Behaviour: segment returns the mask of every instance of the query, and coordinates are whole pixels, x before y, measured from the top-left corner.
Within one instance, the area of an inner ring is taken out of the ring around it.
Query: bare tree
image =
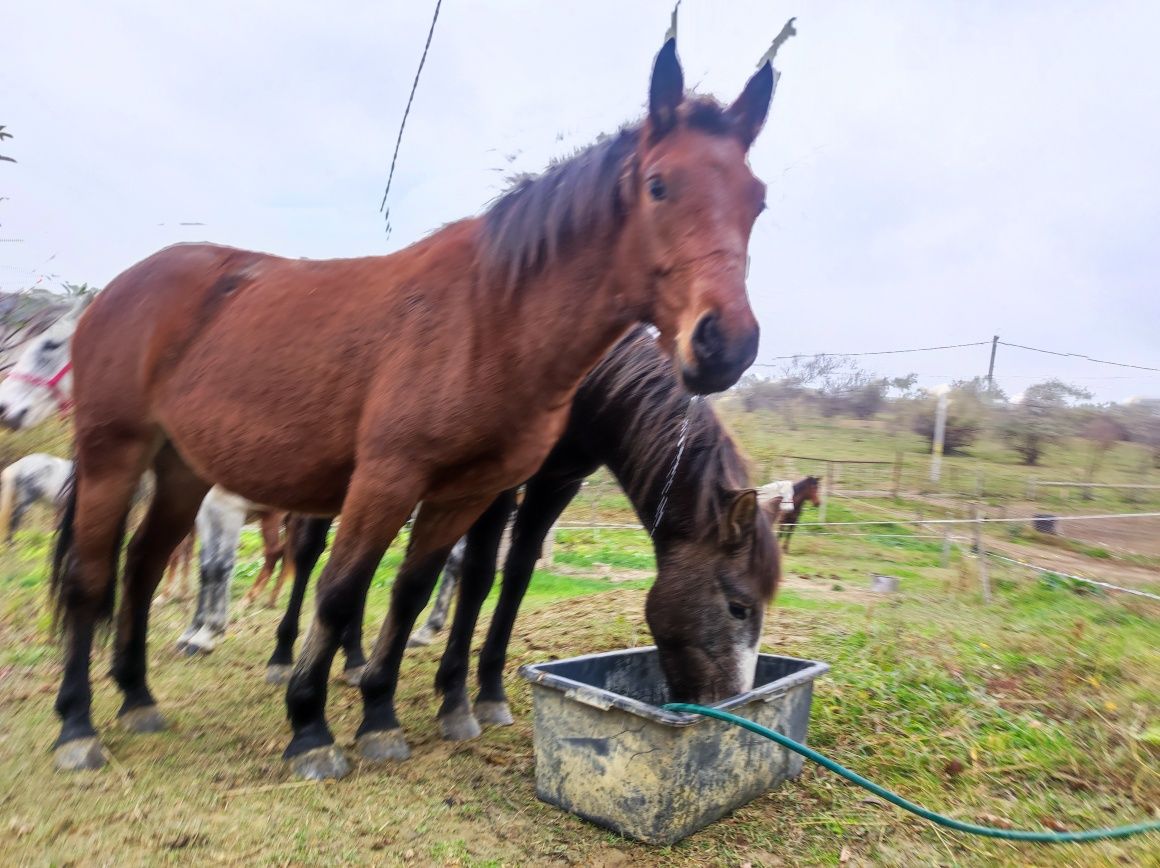
[[[1060,441],[1069,431],[1066,412],[1071,402],[1091,399],[1091,392],[1056,379],[1028,387],[1021,401],[1009,408],[1000,429],[1002,436],[1027,466],[1036,465],[1047,447]]]

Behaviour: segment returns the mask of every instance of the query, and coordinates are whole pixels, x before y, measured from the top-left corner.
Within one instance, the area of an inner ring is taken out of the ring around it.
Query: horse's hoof
[[[119,714],[118,719],[120,725],[130,732],[142,734],[159,732],[167,729],[168,725],[165,719],[159,711],[156,704],[130,709]]]
[[[373,731],[365,733],[356,739],[357,750],[363,759],[372,762],[381,762],[391,760],[403,761],[410,757],[410,749],[400,727],[385,731]]]
[[[440,716],[438,720],[442,736],[445,740],[454,741],[464,741],[479,737],[482,733],[481,726],[473,714],[467,709],[455,711],[449,714]]]
[[[410,636],[407,642],[407,648],[430,646],[436,638],[436,632],[425,625]]]
[[[344,670],[341,676],[341,680],[352,687],[358,687],[365,668],[366,664],[348,668]]]
[[[188,656],[195,656],[201,654],[209,654],[214,650],[215,646],[214,632],[206,626],[187,636],[182,636],[178,643],[178,650]]]
[[[477,701],[474,707],[474,713],[477,720],[483,724],[499,726],[508,726],[514,724],[514,719],[511,713],[509,705],[506,701]]]
[[[301,779],[318,781],[341,779],[349,773],[350,765],[343,752],[337,745],[332,744],[327,746],[313,749],[290,758],[289,763],[294,774]]]
[[[67,742],[57,747],[54,752],[54,761],[57,769],[63,771],[93,770],[102,768],[107,762],[107,757],[99,740],[95,737],[88,737]]]
[[[283,685],[288,683],[291,677],[293,670],[293,665],[289,664],[272,664],[267,667],[265,678],[265,683],[275,685]]]
[[[201,655],[207,655],[213,651],[212,647],[205,647],[191,642],[183,644],[179,644],[177,647],[178,652],[184,656],[189,657],[195,657]]]

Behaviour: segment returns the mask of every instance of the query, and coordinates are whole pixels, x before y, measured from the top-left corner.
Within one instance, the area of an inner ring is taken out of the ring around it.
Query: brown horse
[[[807,503],[817,507],[821,505],[821,478],[814,476],[809,476],[793,484],[793,509],[783,512],[778,520],[778,535],[785,552],[789,553],[790,541],[798,521]]]
[[[760,509],[740,452],[707,402],[692,402],[646,328],[638,327],[616,346],[583,381],[574,400],[566,430],[536,474],[527,482],[512,525],[506,557],[500,555],[508,512],[515,502],[514,491],[502,497],[452,550],[431,618],[423,632],[433,637],[441,628],[457,585],[461,598],[435,685],[445,698],[438,716],[443,737],[456,740],[478,736],[481,723],[512,723],[502,679],[511,632],[546,535],[590,474],[603,464],[613,472],[653,540],[658,573],[646,603],[646,619],[655,640],[671,700],[710,704],[751,689],[765,611],[779,579],[779,559],[770,514]],[[493,583],[497,562],[505,560],[502,589],[479,660],[480,695],[473,710],[466,693],[471,640],[480,608]],[[310,519],[293,549],[297,567],[292,599],[301,599],[326,535],[326,519]],[[289,670],[299,614],[292,603],[280,627],[267,678],[275,681]],[[343,640],[348,674],[355,674],[363,659],[356,622]]]
[[[706,394],[730,387],[755,358],[759,330],[744,287],[748,242],[766,190],[747,165],[747,151],[764,124],[774,85],[772,66],[765,62],[728,109],[709,97],[687,97],[673,40],[656,56],[646,118],[511,189],[479,217],[459,221],[392,255],[329,261],[296,260],[205,244],[171,246],[115,278],[83,315],[73,340],[77,477],[58,537],[53,575],[66,641],[64,672],[56,709],[63,722],[55,760],[65,770],[100,766],[105,757],[91,720],[90,656],[94,627],[113,607],[117,553],[132,492],[145,468],[154,468],[158,486],[147,516],[128,546],[111,671],[124,696],[119,722],[132,731],[156,731],[165,725],[146,683],[146,639],[150,599],[170,554],[188,531],[212,483],[260,503],[296,512],[344,517],[320,580],[314,620],[286,693],[293,737],[284,754],[305,778],[341,777],[349,767],[324,718],[328,673],[339,643],[387,547],[420,500],[404,571],[393,587],[391,609],[360,684],[365,706],[357,747],[366,760],[395,756],[401,736],[392,698],[407,637],[435,582],[420,565],[444,560],[450,548],[498,495],[532,475],[563,430],[573,396],[583,376],[635,321],[653,323],[688,389]]]

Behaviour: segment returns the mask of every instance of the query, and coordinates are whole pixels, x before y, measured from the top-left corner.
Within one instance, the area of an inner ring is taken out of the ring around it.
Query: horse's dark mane
[[[749,488],[749,477],[746,460],[706,400],[693,401],[676,377],[671,359],[663,353],[646,327],[637,327],[616,345],[591,372],[578,393],[573,414],[583,413],[593,428],[614,427],[620,461],[612,469],[645,522],[652,522],[676,453],[679,434],[687,412],[689,421],[685,445],[661,527],[696,539],[718,534],[724,523],[728,500],[722,493]],[[770,586],[761,590],[771,594],[777,574],[774,535],[759,521],[755,557],[762,566],[756,573],[769,578]]]
[[[793,490],[795,495],[799,494],[810,487],[815,486],[820,482],[820,477],[812,476],[808,476],[803,479],[793,484]]]
[[[575,239],[603,236],[619,228],[627,209],[622,178],[633,170],[633,163],[645,126],[644,121],[623,127],[615,134],[602,136],[593,144],[564,159],[554,162],[539,176],[524,175],[513,179],[512,186],[497,198],[484,214],[485,229],[480,261],[485,274],[512,288],[526,275],[557,261]],[[715,135],[729,135],[734,128],[732,118],[715,99],[703,96],[686,98],[679,111],[682,124]]]

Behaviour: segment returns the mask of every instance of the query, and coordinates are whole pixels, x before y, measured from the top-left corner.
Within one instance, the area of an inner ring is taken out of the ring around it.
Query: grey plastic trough
[[[676,714],[658,707],[670,701],[655,646],[579,657],[521,667],[520,673],[533,687],[536,796],[599,825],[647,843],[666,844],[676,842],[801,772],[802,758],[771,741],[727,723],[690,714]],[[754,689],[714,705],[778,731],[801,743],[806,742],[814,680],[829,669],[827,663],[763,654],[758,659]]]

